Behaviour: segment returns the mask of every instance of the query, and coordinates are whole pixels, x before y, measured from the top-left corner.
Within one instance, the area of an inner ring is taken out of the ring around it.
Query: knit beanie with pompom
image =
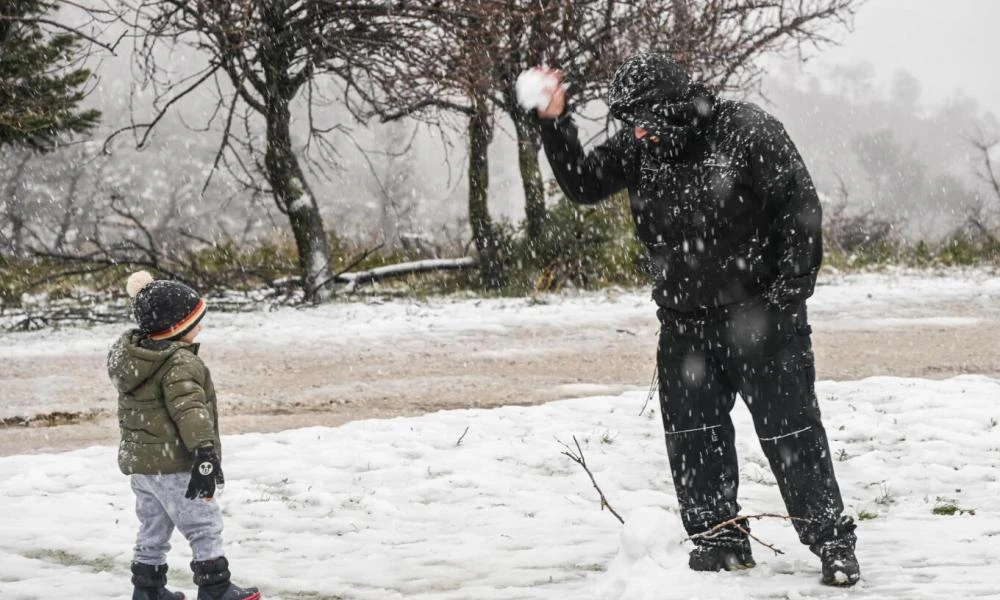
[[[206,311],[206,303],[195,290],[179,282],[168,280],[154,280],[151,274],[146,271],[139,271],[130,275],[125,288],[132,300],[135,319],[142,334],[152,340],[173,340],[181,338],[199,323]]]

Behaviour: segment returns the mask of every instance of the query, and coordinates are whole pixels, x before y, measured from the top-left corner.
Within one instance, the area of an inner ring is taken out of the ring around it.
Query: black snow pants
[[[758,297],[735,305],[693,313],[678,313],[662,308],[657,312],[661,325],[657,358],[661,408],[669,461],[684,526],[690,536],[738,515],[738,465],[730,413],[738,393],[749,408],[759,441],[772,469],[789,515],[801,519],[792,521],[802,543],[812,545],[838,536],[836,523],[844,509],[815,392],[815,368],[805,303],[779,308]]]

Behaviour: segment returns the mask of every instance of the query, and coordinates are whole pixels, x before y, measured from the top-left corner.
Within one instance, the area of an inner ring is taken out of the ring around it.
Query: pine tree
[[[0,149],[8,145],[25,147],[42,153],[51,150],[68,135],[84,133],[95,127],[101,112],[94,109],[83,109],[79,106],[87,94],[85,86],[91,75],[91,70],[80,67],[83,39],[67,29],[49,33],[42,26],[51,19],[56,3],[45,0],[5,0],[0,8]]]

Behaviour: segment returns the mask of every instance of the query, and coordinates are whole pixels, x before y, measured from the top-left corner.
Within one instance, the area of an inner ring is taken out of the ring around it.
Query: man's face
[[[636,140],[642,140],[648,136],[650,142],[655,143],[659,143],[659,137],[650,135],[646,130],[641,127],[636,126],[634,129],[634,136]]]

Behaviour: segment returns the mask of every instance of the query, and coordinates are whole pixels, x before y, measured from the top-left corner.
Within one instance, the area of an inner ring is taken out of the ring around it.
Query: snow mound
[[[619,550],[608,566],[597,597],[609,600],[689,600],[723,598],[730,600],[741,600],[747,597],[738,585],[742,578],[739,573],[714,574],[696,573],[686,569],[687,554],[691,547],[676,515],[658,507],[640,507],[629,512],[621,529]]]

